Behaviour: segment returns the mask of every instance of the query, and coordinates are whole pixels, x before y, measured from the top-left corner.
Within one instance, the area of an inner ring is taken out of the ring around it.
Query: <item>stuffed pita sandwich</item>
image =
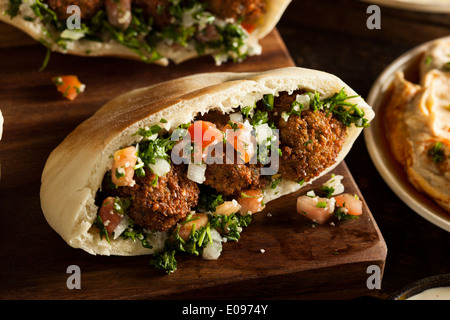
[[[170,60],[177,63],[202,55],[213,55],[217,64],[230,60],[240,62],[248,56],[260,54],[262,49],[257,42],[274,28],[290,1],[284,0],[253,0],[249,1],[235,0],[220,1],[215,0],[56,0],[0,0],[0,19],[20,29],[53,51],[84,56],[113,56],[140,60],[167,66]]]
[[[293,67],[257,73],[211,73],[194,75],[131,91],[108,102],[91,117],[81,124],[50,154],[42,175],[41,202],[43,212],[48,222],[70,246],[82,249],[92,254],[111,255],[136,255],[153,254],[156,266],[171,272],[176,269],[175,254],[179,251],[200,255],[205,259],[218,259],[224,239],[238,240],[242,229],[250,223],[252,215],[263,210],[267,203],[279,197],[296,191],[332,170],[346,155],[363,128],[367,127],[374,115],[371,107],[340,79],[328,73]]]

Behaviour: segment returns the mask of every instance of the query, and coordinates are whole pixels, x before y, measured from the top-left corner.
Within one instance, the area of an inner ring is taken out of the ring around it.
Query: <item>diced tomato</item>
[[[77,97],[78,93],[83,92],[85,87],[85,85],[80,82],[77,76],[73,75],[67,75],[63,76],[57,76],[52,78],[53,83],[56,85],[57,89],[63,96],[64,97],[70,100],[74,100]]]
[[[314,222],[319,224],[323,224],[330,219],[333,215],[335,207],[334,199],[330,199],[317,197],[311,197],[306,195],[304,196],[300,196],[297,200],[297,212],[303,215]]]
[[[136,164],[137,160],[136,148],[132,146],[126,148],[118,150],[114,153],[114,160],[113,165],[111,171],[111,178],[113,183],[117,186],[132,186],[136,183],[133,179],[134,173],[134,168]]]
[[[244,28],[250,35],[253,32],[256,26],[257,25],[250,23],[244,22],[241,24],[242,28]]]
[[[189,126],[188,131],[190,135],[192,141],[198,145],[202,150],[210,145],[214,143],[220,142],[223,138],[223,133],[212,123],[208,121],[198,120]]]
[[[253,214],[262,211],[265,207],[262,201],[263,199],[263,192],[260,190],[247,190],[241,192],[241,196],[237,200],[240,206],[241,206],[240,210],[240,214],[242,215]]]
[[[114,207],[115,199],[114,197],[107,197],[103,202],[99,212],[99,214],[105,227],[106,231],[110,234],[113,232],[120,223],[122,221],[123,217],[121,214],[116,211]]]
[[[232,125],[228,124],[223,128],[226,134],[226,138],[227,142],[231,144],[234,148],[241,159],[244,163],[248,163],[253,156],[255,152],[255,147],[256,141],[251,133],[251,129],[245,126],[241,123],[230,121]]]
[[[362,214],[362,201],[353,195],[346,193],[334,197],[336,201],[336,205],[339,207],[344,208],[348,210],[346,213],[357,216]]]
[[[181,226],[178,232],[179,236],[185,241],[188,241],[190,235],[192,231],[193,228],[195,231],[199,229],[204,226],[206,226],[209,220],[207,215],[202,213],[197,213],[187,217],[184,221],[181,222]]]

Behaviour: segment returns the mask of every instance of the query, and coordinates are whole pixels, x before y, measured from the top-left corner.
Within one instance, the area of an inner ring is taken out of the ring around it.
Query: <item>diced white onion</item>
[[[205,178],[206,164],[200,164],[190,163],[188,167],[187,178],[197,183],[202,184],[205,180]]]
[[[334,189],[334,191],[332,195],[335,195],[340,194],[344,192],[344,186],[341,181],[344,177],[340,175],[335,175],[323,184],[323,186],[330,187]]]
[[[85,84],[81,84],[79,88],[78,89],[79,92],[84,92],[86,87],[86,85]]]
[[[126,230],[130,224],[130,222],[128,218],[128,216],[124,216],[120,223],[118,225],[114,230],[114,239],[117,239],[122,233],[122,232]]]
[[[162,176],[169,172],[171,168],[169,162],[164,159],[160,158],[156,158],[155,160],[155,164],[149,164],[149,166],[154,173],[155,174],[158,176]]]
[[[84,31],[75,29],[66,29],[61,32],[60,37],[64,39],[74,40],[75,41],[80,39],[84,37],[85,35]]]
[[[252,135],[253,127],[248,120],[245,120],[243,124],[242,131],[242,132],[239,139],[241,140],[248,145],[251,145],[252,143]]]
[[[234,199],[230,201],[225,201],[223,204],[219,205],[216,207],[215,214],[220,215],[224,215],[228,216],[239,211],[241,209],[241,205]]]
[[[22,16],[25,17],[34,18],[37,16],[31,7],[36,4],[36,0],[29,0],[27,1],[22,1],[22,3],[19,8],[20,11]],[[44,6],[48,5],[44,3],[43,3]]]
[[[273,133],[272,130],[267,123],[265,123],[255,127],[256,135],[256,140],[258,145],[266,145],[269,143],[270,145],[270,142],[269,137],[270,139]]]
[[[239,112],[235,112],[237,113],[230,114],[230,121],[236,122],[239,123],[243,123],[243,115]]]
[[[202,254],[202,258],[206,260],[217,260],[219,257],[221,253],[222,249],[222,238],[218,231],[214,230],[216,229],[211,229],[211,233],[212,243],[208,243],[208,244],[204,249]]]
[[[309,191],[305,194],[309,197],[316,197],[315,192],[312,190]]]
[[[335,198],[330,198],[325,200],[327,204],[327,208],[329,213],[333,213],[335,209],[336,203],[336,202]]]
[[[255,103],[255,97],[250,95],[245,95],[241,100],[241,105],[242,107],[253,106]]]
[[[303,105],[303,110],[308,110],[309,108],[310,102],[310,98],[309,94],[303,94],[301,95],[297,95],[296,97],[296,101]]]

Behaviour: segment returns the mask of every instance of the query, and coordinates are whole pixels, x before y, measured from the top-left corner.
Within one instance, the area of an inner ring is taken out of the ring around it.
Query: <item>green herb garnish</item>
[[[343,208],[339,207],[338,206],[334,212],[334,216],[338,218],[338,220],[347,220],[358,219],[359,217],[360,216],[353,215],[347,214],[349,213],[344,212]]]
[[[109,235],[106,229],[100,216],[101,215],[97,215],[96,219],[94,221],[93,226],[97,228],[99,231],[100,239],[102,240],[104,236],[108,243],[110,243]]]
[[[428,155],[433,158],[432,159],[433,163],[438,163],[443,162],[445,158],[445,154],[442,142],[436,142],[434,146],[428,151]]]
[[[22,0],[9,0],[8,8],[5,13],[9,15],[11,18],[11,19],[15,17],[19,14],[20,8],[21,3],[22,5]]]
[[[320,187],[320,191],[322,191],[325,195],[327,198],[331,198],[332,197],[335,190],[333,187],[323,186]]]
[[[201,212],[215,212],[217,206],[223,203],[224,203],[224,201],[222,195],[209,194],[206,192],[202,192],[199,197],[199,201],[197,207],[197,209]]]
[[[325,208],[327,207],[327,203],[324,201],[320,201],[322,202],[317,202],[316,207],[319,208]]]
[[[267,94],[263,96],[262,102],[265,107],[268,111],[272,111],[274,107],[274,95],[272,94]]]
[[[239,126],[238,123],[232,122],[233,121],[228,121],[228,123],[226,124],[230,125],[230,126],[233,130],[234,131],[235,131],[239,130]]]

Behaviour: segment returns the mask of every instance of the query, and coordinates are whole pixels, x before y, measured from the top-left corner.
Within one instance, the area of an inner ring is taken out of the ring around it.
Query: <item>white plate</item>
[[[418,11],[426,12],[443,13],[450,13],[450,0],[363,0],[364,2],[401,9],[411,10]]]
[[[368,104],[372,106],[376,115],[369,128],[364,130],[364,138],[371,158],[380,174],[384,180],[392,190],[403,202],[420,215],[427,220],[445,230],[450,232],[450,214],[434,203],[430,198],[416,190],[409,182],[402,168],[393,157],[390,151],[384,130],[384,121],[381,111],[389,96],[390,92],[389,88],[394,78],[395,73],[398,69],[404,71],[406,79],[418,83],[418,66],[421,58],[426,49],[434,41],[430,41],[415,48],[402,55],[385,69],[375,82],[370,91],[367,100]],[[450,36],[442,39],[450,40]]]

